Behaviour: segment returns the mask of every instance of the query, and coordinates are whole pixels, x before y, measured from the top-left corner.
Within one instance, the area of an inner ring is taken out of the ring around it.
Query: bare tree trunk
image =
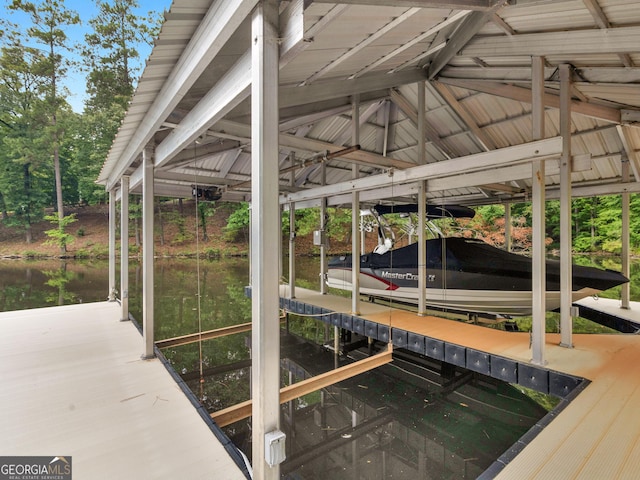
[[[2,211],[2,219],[5,220],[8,218],[8,214],[4,197],[0,191],[0,207]]]
[[[160,245],[164,247],[164,232],[162,215],[160,201],[156,200],[158,216],[158,222],[160,233]]]
[[[140,231],[140,224],[139,226],[140,216],[136,215],[134,219],[135,241],[135,245],[139,248],[141,244]],[[135,202],[137,206],[138,204],[139,206],[141,197],[137,195],[135,197]],[[137,208],[136,211],[139,211],[139,208]]]

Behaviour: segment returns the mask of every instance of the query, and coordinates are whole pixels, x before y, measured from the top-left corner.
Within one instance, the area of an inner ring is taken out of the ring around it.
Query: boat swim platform
[[[247,476],[232,457],[222,439],[205,420],[208,415],[198,411],[159,358],[141,360],[142,342],[140,334],[132,322],[121,322],[121,307],[116,301],[83,304],[0,313],[0,423],[2,427],[0,438],[0,456],[71,456],[73,478],[100,479],[128,478],[155,479],[177,478],[202,479],[220,478],[245,480]]]
[[[419,316],[415,313],[361,300],[359,315],[351,315],[351,299],[295,287],[295,298],[290,299],[288,285],[282,285],[280,292],[280,307],[293,314],[313,316],[324,322],[384,341],[390,339],[395,348],[403,348],[497,378],[560,397],[559,405],[539,422],[484,472],[480,478],[515,479],[636,479],[640,470],[640,342],[640,336],[620,334],[573,334],[574,348],[560,347],[560,334],[547,334],[545,341],[545,366],[531,364],[530,334],[526,332],[510,332],[432,316]]]

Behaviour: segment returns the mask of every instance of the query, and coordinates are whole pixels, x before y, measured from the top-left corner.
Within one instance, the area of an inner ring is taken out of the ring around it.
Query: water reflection
[[[281,466],[282,477],[301,479],[332,478],[402,479],[431,478],[475,478],[546,413],[553,401],[545,408],[515,387],[475,373],[423,357],[396,351],[393,363],[305,396],[281,406],[281,428],[287,435],[287,460]],[[335,355],[314,339],[325,337],[325,328],[313,319],[294,318],[291,330],[309,334],[308,338],[292,333],[281,335],[281,377],[283,386],[332,370],[336,363]],[[242,392],[240,396],[229,399],[230,405],[249,398],[249,361],[238,361],[210,370],[201,384],[197,370],[183,375],[194,391],[202,393],[207,409],[232,392]],[[251,458],[251,423],[249,419],[224,428],[229,438]],[[342,366],[366,355],[365,351],[354,351],[348,356],[338,356],[337,366]],[[219,404],[217,410],[229,405]]]
[[[0,262],[0,311],[10,311],[76,303],[101,301],[106,299],[108,290],[108,262],[91,262],[48,260],[5,260]]]

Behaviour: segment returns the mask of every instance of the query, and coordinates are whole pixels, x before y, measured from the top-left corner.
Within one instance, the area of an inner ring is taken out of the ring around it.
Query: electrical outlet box
[[[286,459],[286,455],[285,444],[286,436],[282,431],[277,430],[269,432],[265,434],[265,460],[268,465],[272,467],[281,463]]]
[[[326,246],[326,238],[325,231],[323,230],[316,230],[315,232],[314,230],[313,240],[313,244],[316,246]]]

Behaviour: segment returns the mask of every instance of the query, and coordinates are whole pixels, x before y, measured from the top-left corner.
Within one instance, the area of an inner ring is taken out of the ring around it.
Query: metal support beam
[[[279,181],[278,120],[278,84],[279,80],[278,29],[278,2],[274,0],[264,0],[258,4],[252,15],[251,93],[252,117],[251,133],[252,149],[251,171],[252,175],[251,247],[252,321],[252,370],[251,374],[252,410],[252,466],[255,479],[275,480],[280,478],[280,465],[269,466],[266,462],[266,434],[279,429],[280,338],[279,319],[279,282],[280,260],[279,255],[274,255],[273,248],[280,244],[278,190]]]
[[[295,253],[296,245],[295,241],[296,237],[295,218],[295,203],[289,203],[289,224],[290,228],[289,237],[289,298],[291,299],[295,298],[295,290],[296,270]],[[291,151],[289,155],[289,161],[291,170],[290,175],[290,186],[295,188],[296,180],[296,172],[293,168],[295,167],[295,152]]]
[[[359,303],[360,277],[360,256],[361,252],[358,233],[360,221],[359,192],[355,191],[352,194],[352,306],[351,310],[352,314],[356,315],[360,314]],[[352,111],[352,145],[359,145],[360,137],[359,108],[359,95],[353,96]],[[359,166],[356,164],[352,164],[352,179],[356,180],[359,176]]]
[[[296,278],[295,271],[295,253],[296,245],[295,238],[296,240],[295,217],[295,203],[290,203],[289,206],[289,273],[289,298],[291,299],[295,298],[295,282]]]
[[[129,320],[129,304],[128,300],[129,282],[129,229],[129,177],[124,175],[121,179],[121,199],[120,203],[121,219],[120,235],[121,249],[121,265],[120,274],[121,278],[120,282],[121,292],[120,296],[121,300],[121,320],[125,321]]]
[[[143,222],[143,252],[142,259],[143,281],[142,301],[143,319],[143,340],[144,348],[142,358],[147,359],[155,357],[154,348],[154,228],[154,147],[148,144],[143,151],[142,213]]]
[[[446,45],[431,62],[428,68],[428,76],[430,80],[434,79],[438,74],[450,61],[459,52],[467,45],[492,17],[493,13],[497,12],[506,2],[506,0],[499,0],[492,4],[490,9],[483,11],[476,11],[467,16],[461,24],[456,30],[453,36],[448,40]]]
[[[326,279],[327,273],[327,258],[325,241],[323,241],[320,247],[320,291],[323,295],[327,293]],[[320,212],[320,230],[326,234],[327,210],[327,199],[325,197],[321,199]],[[321,166],[321,184],[326,185],[326,164],[323,162]]]
[[[417,166],[404,170],[390,170],[384,173],[301,191],[281,196],[281,203],[287,203],[291,201],[300,202],[311,199],[339,195],[343,192],[383,189],[388,187],[392,175],[394,187],[401,187],[405,184],[415,184],[418,180],[426,179],[439,182],[441,190],[447,188],[447,183],[454,183],[462,187],[487,183],[485,178],[487,174],[494,178],[496,173],[504,169],[515,168],[528,163],[551,158],[557,159],[561,152],[561,137],[555,137],[547,139],[509,147],[489,152],[484,152],[448,160]],[[477,178],[474,174],[480,174],[483,178],[469,181],[468,178]],[[438,190],[429,185],[431,191]],[[502,180],[509,181],[510,177]]]
[[[109,284],[108,301],[112,302],[116,300],[116,252],[116,204],[116,194],[115,190],[109,190],[109,218],[108,222],[109,252]]]
[[[560,280],[561,339],[560,345],[569,348],[573,347],[572,335],[573,321],[571,313],[572,307],[572,238],[571,219],[572,215],[571,202],[572,195],[571,186],[572,157],[571,152],[571,67],[568,63],[559,65],[560,73],[560,132],[563,139],[563,150],[560,162]]]
[[[628,278],[630,278],[630,201],[630,194],[627,192],[621,194],[622,212],[622,223],[621,240],[622,246],[621,250],[622,264],[621,273]],[[621,285],[621,308],[626,309],[630,309],[630,282]],[[630,169],[629,160],[622,160],[622,181],[626,183],[629,182],[630,174]]]
[[[426,299],[427,277],[427,257],[425,233],[426,207],[427,198],[426,200],[427,181],[424,180],[419,183],[418,198],[418,285],[418,316],[426,316]]]
[[[545,365],[545,343],[546,311],[545,307],[546,287],[545,242],[545,161],[537,160],[532,163],[532,263],[532,332],[531,336],[532,364]],[[532,102],[533,110],[532,114],[533,140],[539,140],[544,138],[544,105],[543,101],[544,85],[543,71],[544,67],[544,57],[532,57]]]
[[[425,235],[426,205],[426,190],[427,182],[424,180],[419,183],[418,198],[418,315],[422,316],[426,315],[426,259],[427,257]],[[419,144],[418,153],[418,165],[426,165],[425,124],[426,126],[426,97],[425,90],[426,86],[424,81],[417,83],[418,93],[418,139]]]

